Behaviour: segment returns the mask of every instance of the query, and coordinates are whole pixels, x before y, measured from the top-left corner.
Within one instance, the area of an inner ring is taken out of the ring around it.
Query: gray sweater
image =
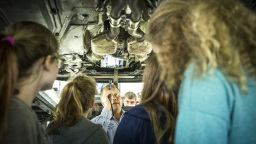
[[[9,104],[8,111],[8,117],[7,132],[6,130],[4,134],[0,139],[0,144],[44,144],[47,142],[43,135],[42,129],[39,123],[36,115],[32,108],[27,105],[23,101],[16,97],[12,97]]]
[[[83,117],[82,117],[80,121],[76,124],[74,126],[68,127],[61,127],[51,132],[47,137],[48,143],[51,144],[109,144],[106,133],[105,132],[99,124],[95,124],[88,120],[87,118]],[[51,126],[51,125],[52,124],[48,125]]]

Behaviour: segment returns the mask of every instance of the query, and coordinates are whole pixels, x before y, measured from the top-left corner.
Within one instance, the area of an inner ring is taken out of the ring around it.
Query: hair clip
[[[1,40],[4,41],[9,41],[9,42],[13,47],[14,45],[14,41],[12,37],[8,36],[7,36]]]

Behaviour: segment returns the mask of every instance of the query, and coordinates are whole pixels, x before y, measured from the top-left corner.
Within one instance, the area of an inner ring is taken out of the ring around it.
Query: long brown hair
[[[160,74],[161,70],[159,65],[155,56],[152,56],[148,61],[146,67],[144,71],[143,80],[144,84],[140,101],[145,104],[146,109],[152,123],[156,139],[157,144],[161,143],[163,140],[167,140],[167,141],[163,143],[173,143],[175,124],[177,113],[177,107],[176,96],[173,91],[173,90],[167,88],[163,81],[161,80],[160,79]],[[165,124],[162,124],[160,120],[162,118],[165,117],[166,119]]]
[[[8,114],[7,112],[10,99],[13,94],[15,87],[17,81],[21,78],[32,75],[29,71],[33,66],[36,61],[43,57],[57,53],[59,47],[57,41],[52,32],[40,24],[34,22],[26,21],[15,23],[5,28],[0,38],[0,73],[1,77],[0,82],[0,137],[7,128],[7,118]],[[7,40],[3,40],[8,36],[14,40],[14,44]]]
[[[60,97],[61,97],[60,101],[57,105],[53,114],[54,114],[54,119],[52,123],[46,133],[47,134],[48,134],[62,126],[68,127],[71,126],[75,125],[81,118],[83,114],[89,110],[93,105],[91,105],[91,104],[94,99],[96,92],[96,84],[95,80],[91,77],[84,75],[79,75],[74,78],[74,79],[69,83],[65,86],[61,92]]]
[[[149,24],[147,36],[148,40],[153,44],[153,49],[158,50],[157,55],[163,70],[161,78],[166,78],[167,87],[171,87],[176,83],[183,79],[183,74],[188,65],[194,62],[196,70],[195,76],[204,76],[204,73],[208,71],[211,73],[217,68],[221,69],[227,76],[239,86],[242,91],[246,91],[246,82],[247,80],[245,72],[247,70],[252,78],[255,76],[256,60],[256,24],[256,18],[255,14],[243,6],[240,2],[232,0],[191,0],[187,1],[175,0],[169,0],[162,3],[156,10],[152,16]]]

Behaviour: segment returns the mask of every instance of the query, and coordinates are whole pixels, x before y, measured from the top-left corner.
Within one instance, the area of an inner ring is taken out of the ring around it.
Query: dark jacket
[[[83,117],[82,117],[80,121],[76,124],[74,126],[68,127],[62,127],[55,130],[51,132],[50,133],[47,137],[48,143],[51,144],[109,144],[106,133],[105,132],[99,124],[95,124],[88,120],[87,118]],[[48,125],[51,126],[51,125],[52,124]]]
[[[146,111],[144,104],[140,104],[142,105],[138,105],[133,108],[129,110],[125,113],[123,118],[118,127],[114,138],[114,144],[154,144],[157,142],[156,141],[152,125],[147,112]],[[161,123],[163,123],[166,121],[161,119]]]

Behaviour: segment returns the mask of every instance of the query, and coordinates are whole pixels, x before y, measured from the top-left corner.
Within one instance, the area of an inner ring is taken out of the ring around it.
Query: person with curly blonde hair
[[[256,119],[256,77],[256,15],[236,0],[191,0],[187,1],[175,0],[170,0],[161,4],[156,10],[152,16],[149,25],[147,39],[152,43],[153,49],[156,54],[162,69],[161,78],[169,88],[176,87],[181,83],[179,91],[178,100],[179,111],[177,119],[175,137],[175,143],[179,144],[194,143],[200,144],[223,143],[244,143],[256,143],[256,127],[255,123]]]

